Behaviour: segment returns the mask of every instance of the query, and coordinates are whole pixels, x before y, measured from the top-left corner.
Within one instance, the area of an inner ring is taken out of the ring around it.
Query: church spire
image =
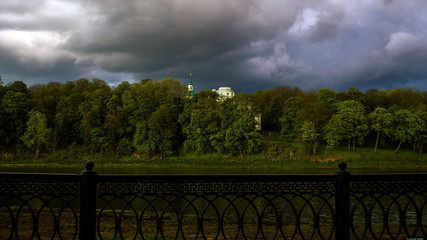
[[[190,75],[190,80],[188,86],[187,96],[189,97],[193,97],[194,96],[193,85],[191,78],[192,74],[191,72]]]

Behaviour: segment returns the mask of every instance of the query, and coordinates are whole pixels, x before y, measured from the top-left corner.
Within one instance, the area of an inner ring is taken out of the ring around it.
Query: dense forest
[[[0,79],[0,151],[4,154],[17,154],[25,152],[36,158],[63,149],[71,151],[76,148],[83,149],[88,154],[107,153],[122,156],[138,155],[146,157],[175,155],[185,153],[201,155],[207,153],[221,153],[241,155],[263,151],[262,135],[271,132],[279,132],[286,143],[302,145],[306,154],[317,154],[319,145],[326,145],[326,152],[339,144],[348,146],[348,151],[356,151],[356,145],[372,146],[373,152],[380,148],[394,148],[396,153],[402,146],[409,147],[415,152],[422,154],[423,143],[427,142],[427,92],[422,92],[415,88],[384,90],[371,89],[364,92],[352,87],[346,91],[338,92],[328,89],[305,92],[296,87],[281,86],[274,89],[260,90],[252,94],[239,93],[233,98],[218,102],[218,94],[209,90],[199,92],[192,98],[186,97],[187,88],[177,80],[168,78],[158,81],[147,79],[131,84],[125,81],[113,88],[101,79],[81,79],[63,84],[55,82],[27,87],[25,83],[18,81],[4,86]],[[262,115],[262,132],[256,130],[255,116]]]

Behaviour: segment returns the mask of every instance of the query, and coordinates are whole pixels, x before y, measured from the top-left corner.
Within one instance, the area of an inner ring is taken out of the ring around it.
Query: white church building
[[[221,87],[217,90],[218,89],[212,89],[212,91],[218,93],[219,97],[218,101],[223,101],[228,98],[233,98],[235,95],[235,91],[230,88],[232,87]],[[188,86],[188,88],[187,97],[191,97],[190,98],[194,96],[194,91],[193,84],[191,80],[191,72],[190,74],[190,80]],[[255,123],[255,125],[256,129],[260,131],[261,129],[261,114],[256,114],[254,117],[256,125]],[[250,111],[250,107],[248,105],[248,107]]]
[[[214,89],[212,89],[213,92],[217,92],[221,100],[223,100],[227,98],[231,98],[235,96],[235,91],[230,88],[232,87],[220,87],[218,90]]]

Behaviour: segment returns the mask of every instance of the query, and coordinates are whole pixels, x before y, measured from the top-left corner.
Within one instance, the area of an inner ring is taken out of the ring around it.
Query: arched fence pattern
[[[72,174],[42,174],[0,173],[0,239],[270,239],[384,239],[427,238],[427,174],[368,174],[352,175],[347,172],[345,164],[340,164],[340,170],[330,175],[109,175],[98,175],[93,169],[93,163],[88,162],[84,171],[80,175]]]
[[[297,238],[310,239],[316,238],[331,239],[334,232],[334,176],[268,175],[253,175],[249,177],[225,175],[193,175],[189,178],[183,180],[181,175],[157,176],[142,176],[138,178],[131,176],[103,175],[98,178],[98,196],[97,233],[100,238],[105,240],[103,232],[112,233],[120,239],[255,239],[293,239]]]
[[[76,239],[78,235],[79,209],[79,175],[59,174],[4,173],[0,173],[0,239]]]

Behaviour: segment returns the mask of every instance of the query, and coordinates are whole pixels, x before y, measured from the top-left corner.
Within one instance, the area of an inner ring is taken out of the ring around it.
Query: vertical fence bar
[[[96,236],[96,180],[97,172],[93,170],[94,164],[93,162],[89,160],[85,164],[86,169],[81,172],[80,177],[80,213],[79,236],[79,240],[94,240]]]
[[[335,174],[336,177],[335,188],[336,193],[335,198],[335,205],[336,217],[335,221],[336,225],[335,240],[350,240],[350,187],[349,178],[350,174],[346,169],[347,164],[345,162],[341,162],[339,165],[340,170],[337,170]]]

